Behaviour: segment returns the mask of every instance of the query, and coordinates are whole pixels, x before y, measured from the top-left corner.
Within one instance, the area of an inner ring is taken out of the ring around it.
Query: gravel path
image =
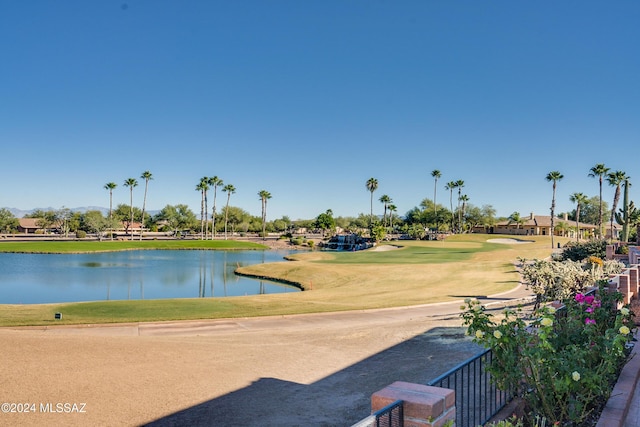
[[[0,328],[0,403],[13,403],[16,411],[28,408],[29,413],[0,413],[0,425],[25,426],[132,426],[136,425],[305,426],[349,426],[369,414],[371,394],[396,380],[425,383],[478,351],[460,327],[458,302],[396,309],[261,318],[70,327]],[[520,287],[513,292],[485,301],[497,304],[526,296],[529,292]]]

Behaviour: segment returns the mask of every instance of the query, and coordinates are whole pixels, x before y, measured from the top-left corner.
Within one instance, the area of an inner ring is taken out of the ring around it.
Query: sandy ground
[[[72,327],[28,328],[0,328],[0,403],[14,403],[0,412],[0,425],[25,426],[105,426],[164,425],[275,426],[349,426],[368,415],[372,393],[397,380],[424,384],[477,352],[478,348],[464,335],[459,325],[459,302],[397,309],[245,319]],[[528,293],[522,288],[502,297],[487,298],[487,302],[500,305],[502,300],[511,301]]]
[[[490,243],[511,244],[521,244],[532,243],[532,241],[523,240],[519,239],[505,238],[498,238],[494,239],[490,239],[486,241]]]

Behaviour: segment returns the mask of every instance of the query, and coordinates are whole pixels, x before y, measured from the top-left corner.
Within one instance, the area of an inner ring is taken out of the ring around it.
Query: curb
[[[630,355],[630,360],[625,364],[606,404],[595,427],[624,427],[628,414],[633,402],[636,386],[640,377],[640,352],[639,345],[634,345]],[[636,332],[636,339],[638,336],[638,332]],[[640,395],[636,397],[640,399]]]

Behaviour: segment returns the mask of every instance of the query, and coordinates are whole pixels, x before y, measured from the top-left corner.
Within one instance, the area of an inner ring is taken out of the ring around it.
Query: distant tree
[[[482,209],[478,207],[471,204],[468,204],[465,209],[464,222],[468,231],[471,232],[477,227],[484,226],[486,230],[486,219]]]
[[[108,229],[110,224],[108,218],[105,218],[101,212],[97,210],[91,210],[86,212],[82,215],[81,228],[85,231],[89,233],[94,233],[98,236],[99,240],[102,240],[104,232]]]
[[[463,180],[457,180],[456,183],[456,187],[458,191],[458,226],[459,232],[462,232],[463,225],[462,222],[462,216],[461,203],[462,199],[461,198],[462,196],[461,191],[465,184]]]
[[[110,182],[104,185],[104,189],[110,190],[109,191],[109,221],[111,225],[113,222],[113,208],[112,204],[113,200],[113,191],[117,186],[117,184],[113,182]],[[111,233],[111,238],[113,241],[113,233]]]
[[[196,229],[197,219],[194,213],[189,209],[187,205],[181,204],[176,205],[167,205],[158,213],[154,219],[155,223],[162,224],[163,229],[167,228],[175,234],[179,231],[190,230]]]
[[[579,242],[580,228],[579,222],[580,218],[580,214],[581,206],[585,204],[588,199],[586,195],[582,193],[578,192],[570,195],[570,201],[576,204],[576,230],[577,228],[576,237],[576,241]]]
[[[208,186],[208,177],[202,177],[196,187],[196,191],[200,191],[201,195],[200,227],[200,236],[201,240],[205,240],[205,226],[206,216],[208,212],[206,205],[207,194]]]
[[[213,196],[212,219],[212,232],[211,239],[213,240],[215,238],[215,234],[216,226],[215,228],[216,210],[216,206],[217,188],[224,185],[222,180],[216,176],[212,176],[214,177],[209,178],[208,182],[209,186],[213,188]]]
[[[135,179],[133,178],[129,178],[124,181],[124,186],[129,188],[130,190],[130,219],[129,228],[130,230],[132,226],[134,221],[133,198],[133,188],[137,186],[139,182]],[[133,230],[131,230],[131,240],[133,240]]]
[[[451,229],[453,232],[454,226],[454,222],[453,224],[454,219],[453,198],[452,200],[453,195],[453,191],[457,186],[457,185],[456,181],[450,181],[445,185],[445,189],[449,191],[450,193],[450,202],[451,222]]]
[[[0,231],[4,233],[9,233],[17,231],[19,225],[19,221],[8,209],[4,208],[0,208]]]
[[[459,210],[460,212],[460,229],[462,233],[465,229],[465,212],[467,204],[468,200],[469,202],[469,197],[464,194],[459,197],[459,199],[461,202],[461,206]]]
[[[234,235],[238,227],[244,224],[244,228],[243,231],[247,231],[253,217],[246,211],[238,207],[230,206],[227,204],[224,209],[225,219],[226,217],[226,223],[231,226],[231,234]]]
[[[434,194],[433,201],[434,213],[434,217],[437,218],[438,217],[437,212],[437,203],[436,199],[437,191],[437,183],[439,178],[441,178],[441,172],[436,169],[431,172],[431,175],[434,179]],[[436,221],[436,232],[439,228],[439,225]]]
[[[225,209],[225,226],[224,230],[225,236],[225,240],[227,240],[227,227],[229,219],[228,215],[229,211],[229,203],[231,195],[235,193],[236,189],[232,184],[228,184],[223,187],[222,191],[226,193],[227,193],[227,201]]]
[[[72,226],[71,221],[73,217],[72,211],[68,208],[62,207],[62,208],[54,212],[53,222],[57,227],[60,232],[60,236],[68,237],[69,232]]]
[[[322,236],[324,239],[326,231],[331,231],[335,229],[335,221],[333,217],[333,213],[331,209],[328,209],[327,211],[318,215],[314,224],[316,228],[320,229],[322,233]]]
[[[145,213],[148,185],[149,181],[153,179],[152,174],[150,171],[145,171],[141,174],[141,178],[145,180],[145,188],[144,192],[142,212],[141,219],[141,223],[140,240],[142,240],[142,236],[144,227]]]
[[[275,230],[275,231],[282,232],[288,232],[293,224],[291,220],[288,216],[283,216],[282,218],[274,220],[273,222],[273,226]]]
[[[568,223],[563,221],[559,221],[555,226],[555,230],[559,231],[561,236],[565,237],[570,227]]]
[[[123,204],[119,204],[113,212],[114,221],[117,221],[120,225],[124,227],[126,235],[132,234],[132,229],[133,223],[141,218],[141,209],[137,207],[133,207],[130,205]]]
[[[386,237],[387,233],[386,227],[380,224],[378,224],[373,226],[371,231],[371,235],[375,242],[379,242],[383,240]]]
[[[483,205],[481,209],[482,220],[482,224],[483,224],[485,228],[489,228],[494,227],[497,222],[496,217],[496,210],[490,205]]]
[[[359,213],[357,217],[354,219],[352,224],[354,228],[358,229],[359,230],[366,230],[369,225],[370,220],[370,216],[365,214],[366,213]]]
[[[405,213],[405,222],[409,225],[419,224],[423,228],[428,228],[428,218],[427,220],[428,210],[426,209],[422,209],[418,207],[414,207]]]
[[[580,221],[584,223],[597,225],[599,220],[600,201],[598,196],[589,197],[584,203],[581,203],[580,217]],[[609,221],[609,211],[607,201],[602,201],[603,215],[603,224]],[[567,214],[568,219],[575,221],[576,217],[576,210],[574,209]]]
[[[378,180],[372,177],[367,180],[366,185],[367,190],[369,191],[371,196],[370,203],[370,225],[373,221],[373,193],[377,190],[378,186]]]
[[[423,239],[425,236],[425,228],[416,223],[413,224],[405,224],[403,231],[406,235],[407,234],[410,238],[418,240]]]
[[[387,194],[380,196],[379,200],[384,206],[383,223],[386,227],[387,221],[387,212],[388,206],[391,202],[392,204],[392,200]]]
[[[265,190],[261,190],[258,194],[261,200],[262,208],[262,236],[264,241],[266,238],[266,219],[267,205],[267,201],[272,197],[270,193],[269,192]]]
[[[515,223],[517,228],[518,230],[520,226],[524,224],[526,220],[521,216],[519,212],[516,211],[511,214],[508,219],[508,224]]]
[[[389,212],[389,224],[393,229],[393,215],[397,210],[397,206],[393,204],[389,204],[388,206]]]
[[[622,183],[626,181],[628,177],[626,173],[622,171],[615,171],[607,174],[606,180],[610,186],[616,186],[615,190],[613,202],[611,211],[610,224],[610,235],[613,240],[613,221],[616,215],[617,206],[619,202],[620,196],[621,187]]]
[[[554,246],[554,234],[555,206],[555,202],[557,182],[561,180],[564,176],[558,171],[552,171],[547,174],[546,179],[549,182],[553,182],[552,190],[553,188],[552,201],[550,210],[551,216],[550,225],[551,243],[552,249]]]
[[[610,169],[603,164],[597,164],[590,169],[589,177],[598,177],[599,185],[599,212],[597,226],[598,224],[598,237],[602,237],[603,211],[603,200],[602,195],[603,179],[608,173]]]

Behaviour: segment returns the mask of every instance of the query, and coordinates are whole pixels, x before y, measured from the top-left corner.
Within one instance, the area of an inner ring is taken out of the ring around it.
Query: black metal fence
[[[404,427],[403,400],[399,400],[377,411],[370,416],[355,424],[351,427]]]
[[[473,427],[485,424],[509,402],[513,396],[513,391],[501,391],[492,383],[490,375],[485,368],[491,364],[493,353],[488,349],[482,353],[462,363],[428,383],[427,385],[451,389],[455,391],[456,403],[456,427]]]

